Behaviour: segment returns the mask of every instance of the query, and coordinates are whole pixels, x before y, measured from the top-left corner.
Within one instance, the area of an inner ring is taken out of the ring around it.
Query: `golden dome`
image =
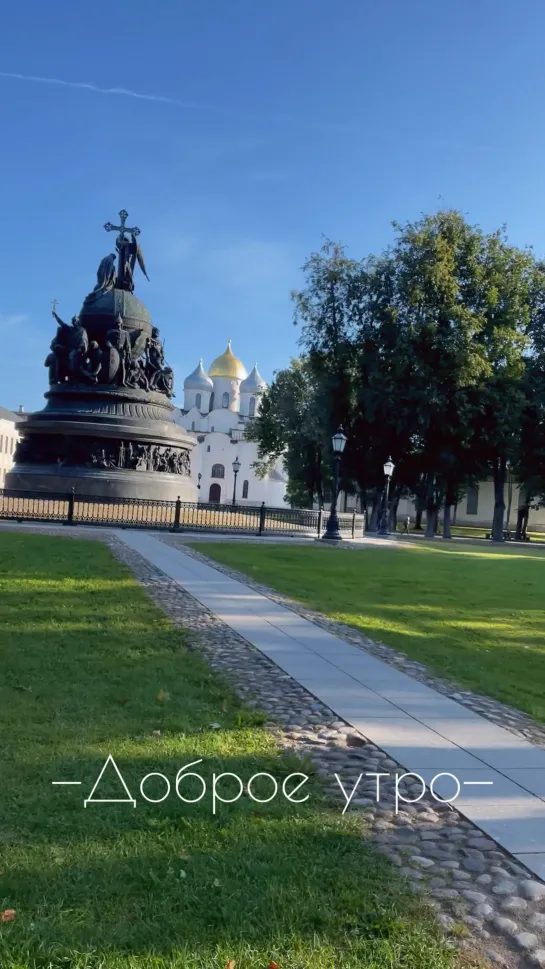
[[[239,379],[244,380],[247,376],[247,372],[242,362],[232,353],[231,346],[231,340],[229,340],[225,352],[216,358],[212,363],[208,370],[209,377],[222,377]]]

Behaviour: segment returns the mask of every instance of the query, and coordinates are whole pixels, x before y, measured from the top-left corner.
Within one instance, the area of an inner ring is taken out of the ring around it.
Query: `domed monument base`
[[[165,363],[162,343],[145,306],[133,295],[135,261],[146,275],[143,257],[136,240],[139,230],[125,228],[126,212],[120,211],[121,226],[106,225],[105,229],[120,231],[116,241],[119,262],[116,270],[116,254],[105,257],[98,268],[96,287],[85,300],[79,315],[68,325],[52,310],[59,327],[46,362],[49,369],[50,385],[45,409],[29,416],[23,424],[12,470],[6,475],[5,489],[47,494],[70,493],[90,497],[196,501],[197,489],[191,477],[190,455],[195,440],[173,421],[173,372]]]

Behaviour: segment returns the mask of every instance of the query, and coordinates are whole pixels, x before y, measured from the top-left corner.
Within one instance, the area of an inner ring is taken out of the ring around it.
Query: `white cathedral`
[[[264,480],[256,476],[253,465],[257,458],[257,444],[245,439],[245,429],[259,411],[260,398],[266,386],[255,365],[249,375],[240,359],[233,354],[230,340],[225,352],[216,358],[206,372],[201,358],[197,367],[184,381],[184,407],[175,411],[174,419],[190,433],[194,434],[197,441],[192,460],[192,475],[197,485],[199,501],[216,503],[259,504],[263,502],[270,507],[284,507],[288,505],[285,498],[287,480],[280,461]],[[233,466],[241,465],[236,475]]]

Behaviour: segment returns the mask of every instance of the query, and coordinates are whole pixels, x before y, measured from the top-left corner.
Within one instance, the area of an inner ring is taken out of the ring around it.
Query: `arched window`
[[[242,498],[247,500],[248,496],[249,484],[248,480],[244,480],[243,484],[242,493]]]
[[[211,477],[214,478],[223,479],[225,476],[225,470],[224,465],[218,463],[213,465],[211,472]]]
[[[196,430],[196,423],[194,420],[191,425],[191,430],[194,431]]]
[[[212,392],[210,397],[209,406],[209,411],[212,411],[214,408],[214,392]]]
[[[200,411],[201,407],[202,399],[201,393],[197,393],[196,396],[195,401],[195,405]]]
[[[228,408],[229,406],[229,395],[226,391],[222,396],[222,407],[224,408]]]
[[[255,397],[251,397],[249,403],[249,417],[254,417],[255,415],[255,409],[256,401]]]
[[[209,494],[209,501],[215,503],[219,503],[221,500],[221,489],[220,485],[214,483],[210,485]]]

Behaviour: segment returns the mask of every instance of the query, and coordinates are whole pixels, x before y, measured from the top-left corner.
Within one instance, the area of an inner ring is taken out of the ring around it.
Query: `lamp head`
[[[332,438],[332,445],[334,454],[339,455],[343,453],[346,444],[347,438],[343,431],[342,425],[341,427],[340,425],[336,432]]]
[[[384,474],[389,478],[392,476],[395,466],[390,456],[388,460],[384,464]]]

